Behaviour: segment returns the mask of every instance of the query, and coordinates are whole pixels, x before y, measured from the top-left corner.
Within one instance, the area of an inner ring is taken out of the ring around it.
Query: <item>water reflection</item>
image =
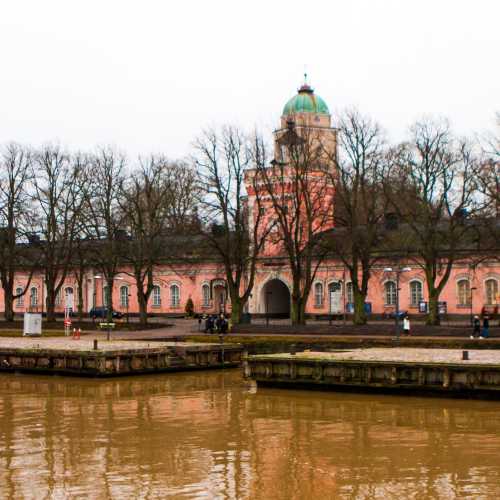
[[[500,403],[489,402],[343,394],[265,389],[256,391],[240,378],[239,371],[229,371],[106,380],[0,375],[0,497],[5,498],[218,498],[432,498],[475,497],[498,498],[500,494]]]

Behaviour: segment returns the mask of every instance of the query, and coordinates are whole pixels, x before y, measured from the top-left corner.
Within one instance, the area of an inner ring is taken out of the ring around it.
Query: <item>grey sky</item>
[[[277,123],[283,106],[300,84],[305,65],[310,76],[309,81],[333,112],[352,104],[379,120],[395,139],[401,137],[412,120],[424,113],[445,114],[460,134],[493,127],[494,112],[500,109],[500,2],[496,0],[355,0],[305,1],[245,0],[222,1],[28,0],[3,0],[0,5],[0,142],[15,140],[36,144],[54,139],[72,148],[89,148],[96,144],[113,143],[132,155],[160,150],[173,157],[189,154],[191,140],[207,125],[231,122],[250,128],[256,125],[270,131]]]

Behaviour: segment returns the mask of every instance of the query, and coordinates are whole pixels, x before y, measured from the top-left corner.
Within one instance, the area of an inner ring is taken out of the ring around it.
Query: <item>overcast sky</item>
[[[500,110],[500,0],[355,0],[305,1],[134,0],[2,0],[0,7],[0,142],[11,140],[36,144],[57,140],[71,148],[87,149],[96,144],[115,144],[132,155],[160,150],[173,158],[189,155],[191,142],[203,127],[229,122],[250,128],[257,126],[269,132],[277,125],[284,103],[296,93],[306,66],[310,83],[334,113],[347,106],[357,106],[363,112],[375,116],[396,140],[404,135],[410,122],[425,113],[448,116],[456,130],[462,134],[493,128],[495,111]]]

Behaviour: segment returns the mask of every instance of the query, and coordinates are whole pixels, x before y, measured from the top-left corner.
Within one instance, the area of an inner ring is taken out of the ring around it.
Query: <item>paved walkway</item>
[[[264,355],[267,357],[298,359],[339,360],[348,360],[368,362],[372,361],[383,362],[424,363],[446,363],[470,365],[472,364],[491,365],[500,365],[500,350],[469,350],[469,360],[462,360],[462,350],[452,349],[401,348],[370,348],[368,349],[354,349],[345,351],[331,352],[316,352],[310,351],[300,352],[293,355],[289,354],[274,354]]]

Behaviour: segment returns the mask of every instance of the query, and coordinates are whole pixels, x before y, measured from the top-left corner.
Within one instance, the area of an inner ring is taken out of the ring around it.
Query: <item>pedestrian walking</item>
[[[410,330],[410,320],[408,315],[406,315],[403,320],[403,327],[404,335],[410,336],[411,335]]]
[[[479,338],[480,336],[480,329],[481,325],[480,323],[480,319],[478,315],[475,315],[473,319],[473,332],[470,338],[472,339],[475,338]]]
[[[489,336],[489,319],[488,315],[485,315],[483,318],[483,326],[481,336],[481,338],[488,338]]]

